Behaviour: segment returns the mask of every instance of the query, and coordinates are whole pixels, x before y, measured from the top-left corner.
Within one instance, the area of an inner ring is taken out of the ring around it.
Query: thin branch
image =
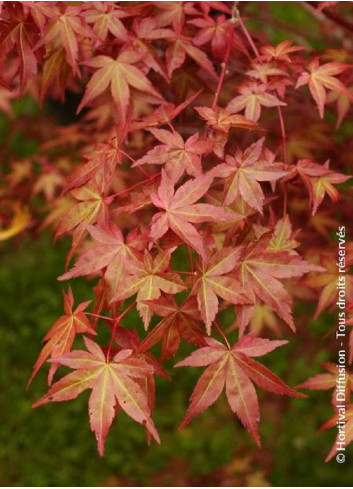
[[[239,24],[253,51],[256,57],[259,57],[259,52],[251,36],[240,15],[238,8],[234,5],[233,11]]]
[[[213,323],[215,327],[225,342],[227,346],[229,349],[231,348],[228,340],[224,332],[220,327],[217,322],[218,321],[214,321],[214,323]]]
[[[161,175],[161,173],[159,172],[155,174],[146,179],[135,184],[117,193],[113,194],[109,196],[110,199],[114,199],[114,198],[124,194],[146,183],[148,183],[152,181]]]
[[[232,16],[230,23],[231,24],[230,31],[228,38],[227,46],[223,62],[222,61],[221,67],[222,67],[219,79],[214,98],[212,106],[212,110],[214,110],[217,105],[218,100],[224,80],[227,67],[229,60],[231,49],[233,43],[234,33],[234,20]]]

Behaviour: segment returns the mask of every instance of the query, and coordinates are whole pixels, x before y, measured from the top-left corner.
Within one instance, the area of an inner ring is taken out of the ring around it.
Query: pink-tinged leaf
[[[188,424],[195,417],[211,406],[219,397],[224,389],[225,381],[225,374],[227,363],[227,356],[219,361],[210,365],[201,376],[197,383],[190,399],[191,400],[190,405],[184,418],[180,425],[179,429],[181,429]]]
[[[327,63],[320,66],[319,59],[317,57],[308,63],[308,72],[304,72],[299,76],[296,87],[297,88],[303,85],[308,84],[311,94],[317,105],[321,119],[324,115],[324,108],[326,101],[326,89],[342,93],[351,100],[353,100],[353,94],[348,89],[336,76],[345,71],[348,67],[348,65],[342,63],[336,62]]]
[[[263,192],[259,183],[265,181],[274,182],[288,174],[283,168],[283,164],[275,162],[267,161],[263,148],[264,137],[253,144],[244,151],[237,150],[234,157],[227,156],[224,164],[215,169],[215,176],[226,177],[224,204],[228,205],[232,203],[241,196],[247,204],[261,213],[265,197]]]
[[[220,251],[213,254],[205,261],[201,262],[198,270],[199,278],[193,288],[192,293],[196,294],[199,308],[202,318],[205,323],[207,333],[210,334],[212,324],[218,311],[218,296],[227,301],[236,304],[241,304],[248,303],[249,300],[237,279],[233,276],[225,275],[234,270],[239,260],[240,252],[240,248],[230,249],[225,248]]]
[[[119,116],[124,124],[126,120],[128,107],[130,99],[130,87],[154,96],[158,100],[162,99],[161,95],[154,89],[152,84],[143,72],[131,64],[134,60],[129,59],[124,52],[115,59],[103,55],[99,55],[84,64],[97,70],[89,81],[83,98],[78,108],[78,113],[84,107],[99,96],[109,87],[113,98],[119,111]]]
[[[292,389],[262,364],[241,353],[235,354],[237,363],[250,378],[255,383],[265,390],[282,395],[286,395],[294,397],[305,398],[306,396]]]
[[[216,346],[212,346],[202,348],[194,351],[190,356],[181,361],[177,363],[174,367],[180,367],[184,366],[199,367],[206,366],[219,361],[225,354],[227,350],[223,344],[220,343]]]
[[[200,223],[206,221],[213,221],[226,219],[228,212],[221,208],[207,204],[195,204],[208,190],[212,182],[212,177],[202,175],[192,180],[189,180],[175,191],[174,188],[174,183],[163,170],[161,182],[157,192],[151,195],[153,204],[162,211],[155,215],[152,222],[150,235],[153,240],[157,240],[163,236],[169,228],[191,247],[197,251],[201,256],[206,257],[203,241],[201,236],[197,230],[191,223]]]
[[[264,355],[283,345],[289,343],[285,340],[270,340],[266,338],[262,338],[256,337],[252,335],[244,335],[234,346],[232,350],[237,353],[242,353],[248,356],[252,357],[256,357]]]
[[[321,267],[310,264],[302,259],[298,254],[292,251],[283,250],[279,251],[265,251],[268,249],[271,237],[267,234],[261,237],[259,241],[248,245],[241,259],[241,265],[238,271],[242,286],[259,298],[268,305],[275,310],[278,315],[288,324],[291,329],[295,330],[291,309],[292,302],[291,297],[278,279],[283,278],[298,277],[311,271],[324,271]]]
[[[278,99],[275,95],[268,93],[268,87],[264,84],[251,83],[240,87],[239,90],[240,95],[231,100],[227,105],[226,110],[231,113],[236,113],[245,109],[245,117],[253,122],[257,122],[260,117],[262,107],[268,107],[285,106],[286,104]]]
[[[45,344],[34,366],[32,374],[28,383],[28,387],[45,361],[50,357],[58,357],[70,351],[77,333],[87,333],[93,335],[97,335],[92,327],[84,311],[91,301],[80,304],[73,312],[73,294],[69,286],[68,294],[63,293],[65,315],[61,316],[52,326],[44,338]],[[53,362],[49,370],[48,381],[50,386],[54,375],[58,367],[58,362]]]
[[[297,397],[306,397],[287,386],[282,380],[261,364],[255,361],[242,351],[246,351],[254,355],[260,355],[268,352],[281,345],[283,342],[269,342],[269,340],[248,336],[229,349],[219,342],[212,339],[207,340],[208,346],[197,350],[188,357],[175,365],[176,367],[185,366],[208,366],[197,383],[190,399],[190,405],[180,426],[182,428],[216,401],[225,387],[228,402],[233,412],[238,416],[242,423],[249,432],[257,444],[260,445],[260,440],[258,432],[259,410],[257,395],[252,382],[254,382],[264,389],[279,394]]]
[[[136,161],[133,166],[138,166],[144,164],[156,164],[160,165],[165,164],[165,171],[167,175],[172,181],[177,182],[185,172],[192,176],[197,177],[202,173],[201,159],[201,155],[208,152],[212,149],[212,144],[208,141],[200,139],[197,133],[184,142],[183,138],[178,133],[174,133],[161,129],[150,129],[150,132],[163,144],[156,146],[143,157]]]
[[[115,355],[111,361],[107,360],[99,346],[91,340],[85,339],[85,343],[88,351],[75,351],[54,359],[59,363],[72,368],[76,371],[70,373],[54,384],[50,389],[33,407],[37,407],[48,402],[56,402],[74,399],[83,391],[87,389],[92,389],[89,401],[89,416],[91,428],[97,437],[98,451],[102,457],[104,450],[104,443],[110,427],[116,414],[115,405],[120,406],[129,416],[139,423],[145,426],[149,433],[159,442],[159,437],[153,422],[147,396],[133,377],[143,378],[143,363],[130,360],[131,350],[122,351]],[[145,364],[145,377],[151,376],[153,371],[149,365]]]
[[[226,377],[226,394],[228,402],[232,410],[239,418],[244,426],[249,432],[258,446],[260,446],[260,440],[258,432],[258,423],[260,418],[259,407],[256,391],[251,381],[238,365],[235,359],[231,355],[228,362]]]
[[[123,300],[137,294],[137,309],[144,322],[145,329],[148,328],[152,316],[152,312],[146,302],[159,298],[162,291],[168,294],[175,294],[185,289],[185,285],[178,275],[167,271],[171,256],[172,251],[166,251],[160,253],[153,259],[151,255],[146,252],[142,261],[137,258],[128,262],[126,270],[127,274],[124,279],[120,284],[118,290],[113,294],[112,303]]]
[[[330,197],[331,201],[337,202],[339,195],[338,190],[332,185],[343,183],[352,178],[350,175],[345,175],[334,172],[329,168],[329,159],[323,165],[307,160],[299,160],[297,163],[297,171],[304,183],[309,193],[311,206],[312,206],[312,215],[315,215],[319,207],[323,201],[326,194]]]
[[[202,346],[206,345],[204,336],[199,324],[199,312],[197,308],[197,304],[193,297],[189,297],[181,306],[178,306],[174,298],[161,296],[158,300],[148,301],[146,303],[152,311],[163,318],[149,333],[145,339],[141,342],[141,350],[146,351],[162,340],[162,354],[161,358],[164,360],[175,355],[178,351],[181,339],[183,339],[198,346]]]

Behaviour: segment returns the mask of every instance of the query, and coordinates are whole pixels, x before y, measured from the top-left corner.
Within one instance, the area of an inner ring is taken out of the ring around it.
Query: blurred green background
[[[339,466],[334,460],[325,465],[324,460],[334,440],[335,429],[314,436],[320,425],[331,416],[330,394],[317,392],[307,399],[288,399],[258,391],[262,408],[260,430],[263,448],[260,452],[225,403],[224,397],[180,433],[177,428],[188,403],[188,398],[200,373],[200,369],[172,369],[173,361],[168,366],[174,382],[158,379],[155,419],[163,444],[147,446],[143,429],[122,414],[117,417],[107,439],[105,458],[98,457],[95,439],[89,428],[87,404],[88,392],[69,403],[50,404],[33,411],[30,405],[46,391],[46,373],[43,368],[27,393],[26,386],[34,363],[40,350],[40,342],[52,324],[62,313],[61,289],[65,286],[55,279],[63,272],[68,242],[59,242],[54,247],[51,233],[43,233],[40,238],[26,238],[0,243],[1,268],[0,325],[0,486],[6,486],[175,485],[227,486],[231,485],[318,486],[350,486],[352,480],[350,469],[353,453],[352,446],[347,449],[347,463]],[[323,337],[333,326],[333,318],[326,316],[301,328],[296,335],[288,334],[289,345],[270,354],[263,362],[292,386],[319,372],[321,362],[330,359],[324,352],[326,344]],[[313,15],[296,2],[265,2],[265,8],[258,9],[258,2],[246,2],[246,9],[256,20],[246,22],[275,43],[287,38],[318,49],[326,46]],[[8,143],[22,158],[33,151],[36,142],[27,140],[22,132]],[[73,282],[74,295],[78,302],[92,298],[91,285],[83,280]],[[15,104],[15,114],[36,110],[27,100]],[[0,118],[0,138],[4,140],[8,119]],[[178,360],[191,351],[184,344]],[[296,312],[297,320],[303,312],[299,306]]]

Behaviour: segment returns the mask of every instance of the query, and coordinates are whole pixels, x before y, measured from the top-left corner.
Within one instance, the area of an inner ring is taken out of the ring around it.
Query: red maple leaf
[[[335,76],[345,71],[349,66],[343,63],[335,62],[327,63],[320,66],[319,58],[316,57],[308,63],[308,72],[303,72],[298,79],[297,82],[296,88],[300,87],[303,85],[308,84],[311,94],[317,105],[321,119],[324,115],[324,109],[327,94],[325,89],[332,90],[345,94],[350,100],[353,100],[353,95],[341,81]]]
[[[246,295],[244,290],[236,278],[230,274],[235,268],[239,260],[240,252],[239,248],[225,248],[214,253],[200,263],[198,273],[199,277],[194,286],[191,292],[197,295],[198,306],[208,334],[211,334],[211,325],[215,318],[218,311],[218,296],[228,302],[235,304],[242,304],[251,302]]]
[[[329,373],[324,373],[318,374],[308,379],[304,382],[298,385],[297,388],[301,389],[320,390],[326,390],[333,389],[332,402],[334,409],[337,409],[338,400],[340,404],[346,404],[349,402],[353,388],[353,373],[346,369],[344,376],[340,375],[338,365],[328,362],[323,362],[322,367]],[[343,389],[344,391],[344,400],[342,399]]]
[[[49,357],[55,357],[60,356],[70,351],[77,333],[89,333],[96,336],[96,332],[92,328],[90,323],[84,311],[91,301],[81,303],[74,311],[73,308],[74,300],[71,288],[69,287],[67,295],[64,291],[63,294],[65,315],[61,316],[52,326],[42,341],[46,342],[34,366],[28,385],[30,384],[40,368]],[[54,375],[58,367],[58,362],[51,363],[48,378],[48,383],[51,384]]]
[[[289,325],[291,329],[295,330],[291,309],[292,303],[291,297],[283,285],[278,279],[295,277],[299,277],[311,271],[323,271],[323,268],[311,264],[302,259],[296,252],[292,251],[282,250],[276,251],[268,249],[271,236],[265,233],[259,240],[249,244],[244,250],[240,260],[241,263],[238,270],[239,277],[242,287],[246,289],[249,297],[254,301],[256,297],[274,309],[278,315]]]
[[[207,339],[208,346],[195,351],[188,357],[174,366],[177,367],[186,366],[197,367],[208,366],[199,379],[190,399],[190,405],[180,427],[181,428],[188,424],[192,419],[212,405],[219,397],[225,388],[228,402],[233,412],[237,415],[256,443],[260,446],[260,440],[258,432],[258,423],[260,418],[258,398],[254,387],[253,382],[264,389],[278,394],[296,397],[305,397],[288,386],[274,374],[260,363],[251,358],[261,356],[272,351],[278,347],[288,342],[284,341],[272,341],[251,336],[245,336],[232,347],[228,347],[213,339]]]
[[[115,103],[119,111],[119,116],[124,124],[126,120],[127,112],[130,100],[130,87],[152,95],[158,100],[163,99],[143,72],[132,64],[141,60],[141,55],[137,53],[132,58],[131,54],[123,52],[115,59],[105,55],[99,55],[83,63],[89,67],[97,70],[89,81],[84,95],[78,108],[78,113],[89,103],[103,93],[109,87]]]
[[[235,201],[237,198],[241,197],[253,208],[262,213],[262,209],[265,198],[259,182],[269,181],[273,182],[289,174],[283,168],[283,164],[269,160],[269,155],[264,156],[263,147],[264,137],[253,144],[244,151],[237,150],[234,157],[230,156],[226,156],[225,163],[215,168],[214,174],[221,177],[226,177],[224,204],[228,205]]]
[[[285,106],[286,104],[278,99],[275,95],[268,93],[268,87],[266,84],[248,83],[238,88],[240,94],[231,100],[225,109],[231,113],[235,113],[245,109],[245,117],[250,120],[257,122],[261,114],[261,106],[268,107]]]
[[[134,166],[138,166],[144,164],[156,164],[160,165],[165,164],[165,171],[170,180],[177,182],[185,172],[194,177],[201,175],[202,171],[201,160],[201,156],[211,150],[213,144],[208,141],[201,139],[197,133],[189,137],[185,142],[179,133],[175,132],[173,133],[163,129],[148,129],[162,144],[156,146],[144,156],[135,162]]]
[[[179,307],[174,298],[170,296],[168,297],[161,297],[157,300],[146,302],[152,311],[163,318],[146,337],[141,344],[142,350],[148,350],[162,340],[162,352],[161,359],[164,360],[175,355],[179,348],[181,338],[199,346],[205,346],[205,341],[204,336],[199,325],[200,316],[196,301],[194,297],[190,297]]]
[[[146,301],[160,298],[161,290],[166,293],[173,294],[177,293],[185,289],[185,285],[176,273],[169,272],[168,269],[171,258],[171,254],[173,250],[161,251],[155,258],[146,251],[142,259],[136,258],[127,261],[126,266],[127,275],[125,277],[124,281],[121,281],[118,288],[112,299],[112,302],[123,300],[137,294],[137,309],[144,322],[145,329],[147,329],[151,319],[152,311],[146,303]]]
[[[334,203],[338,200],[339,194],[337,190],[332,185],[346,182],[351,176],[334,172],[329,169],[329,159],[323,165],[307,160],[298,160],[296,168],[298,173],[308,190],[312,207],[312,215],[315,215],[326,194],[326,192]]]
[[[75,369],[50,387],[50,391],[32,406],[37,407],[50,402],[68,401],[74,399],[82,392],[87,389],[92,389],[89,401],[89,414],[91,429],[96,435],[99,453],[103,457],[104,449],[104,443],[110,427],[116,414],[115,407],[118,406],[137,422],[144,425],[157,442],[161,442],[151,417],[151,413],[146,394],[137,382],[138,378],[145,378],[153,374],[153,368],[145,362],[135,358],[131,358],[132,350],[126,349],[117,353],[111,361],[107,360],[99,345],[85,337],[85,344],[88,351],[76,350],[61,356],[55,357],[54,362]]]
[[[212,182],[212,177],[202,175],[192,180],[189,180],[175,191],[173,182],[163,170],[161,182],[157,192],[151,194],[153,204],[162,211],[154,215],[152,222],[150,235],[153,240],[159,239],[167,232],[169,228],[191,247],[197,251],[202,257],[206,257],[203,241],[201,236],[192,223],[200,223],[208,221],[224,220],[229,214],[221,208],[208,204],[200,203],[196,203],[208,190]]]
[[[96,244],[80,256],[73,269],[60,276],[58,280],[68,280],[75,277],[94,274],[100,271],[104,270],[104,276],[110,286],[112,293],[117,291],[120,283],[124,276],[126,262],[130,259],[134,259],[137,252],[142,250],[146,244],[144,237],[133,231],[128,234],[125,239],[119,227],[112,222],[107,225],[97,226],[87,226],[86,228],[94,240]]]

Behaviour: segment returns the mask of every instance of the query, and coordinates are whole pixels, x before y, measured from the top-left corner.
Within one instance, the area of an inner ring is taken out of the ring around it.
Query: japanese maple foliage
[[[287,40],[275,45],[247,29],[241,2],[139,2],[2,2],[0,22],[0,108],[11,114],[11,100],[27,94],[44,106],[53,102],[63,104],[70,93],[77,100],[74,121],[64,127],[40,112],[37,127],[30,127],[39,143],[33,155],[21,160],[7,156],[2,194],[5,203],[4,222],[9,227],[0,231],[0,239],[8,239],[25,228],[53,227],[56,237],[71,236],[72,244],[60,281],[70,281],[64,292],[64,314],[49,328],[30,381],[47,360],[49,364],[48,391],[34,406],[76,398],[83,391],[90,388],[89,419],[102,456],[110,425],[120,410],[145,427],[148,441],[160,439],[153,420],[155,375],[169,377],[163,362],[177,355],[184,340],[195,350],[175,367],[206,367],[195,386],[181,428],[216,402],[224,390],[230,408],[259,446],[260,407],[255,386],[275,394],[304,398],[255,358],[269,353],[288,342],[275,337],[297,331],[293,304],[298,298],[318,305],[316,317],[335,303],[336,251],[331,239],[339,215],[347,216],[348,191],[336,186],[349,180],[349,164],[343,165],[327,142],[336,122],[335,105],[337,101],[338,125],[345,122],[352,99],[352,68],[342,50],[315,51]],[[299,387],[325,390],[335,386],[336,366],[326,363],[329,373],[317,375]],[[74,308],[75,277],[85,277],[92,282],[93,295]],[[52,383],[60,365],[73,371]],[[347,300],[353,303],[353,282],[347,278]],[[110,336],[108,345],[101,341],[101,332],[108,327]],[[230,328],[221,321],[228,314],[234,321]],[[351,376],[346,387],[348,404],[352,384]],[[347,251],[347,271],[352,264],[351,250]],[[81,336],[84,350],[76,345]],[[350,404],[348,424],[353,420]],[[130,313],[136,308],[139,320]]]

